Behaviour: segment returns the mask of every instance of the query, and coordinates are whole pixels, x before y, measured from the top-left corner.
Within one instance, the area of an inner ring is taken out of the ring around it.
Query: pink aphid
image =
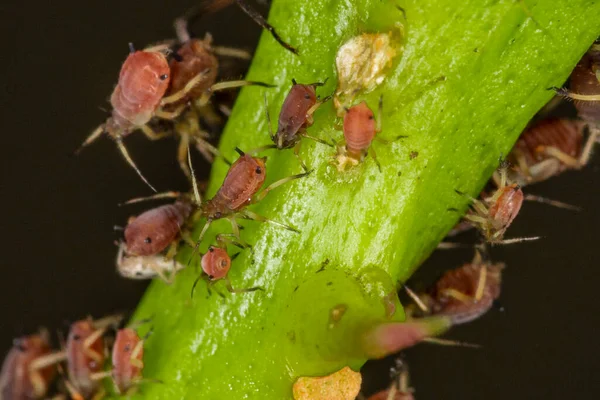
[[[344,116],[343,127],[343,132],[346,145],[346,155],[359,161],[363,158],[365,153],[369,148],[378,131],[375,119],[374,114],[364,101],[349,108]]]
[[[210,246],[207,253],[202,256],[201,265],[203,270],[211,280],[216,280],[224,278],[227,274],[231,266],[231,259],[224,248]]]
[[[112,354],[112,364],[111,377],[120,394],[126,393],[135,386],[142,380],[142,373],[144,365],[143,360],[143,341],[134,329],[128,328],[118,330],[113,347]]]

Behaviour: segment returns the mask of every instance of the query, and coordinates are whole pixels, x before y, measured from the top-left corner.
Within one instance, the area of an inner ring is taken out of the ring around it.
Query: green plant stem
[[[600,3],[584,0],[550,0],[538,1],[488,0],[399,0],[407,19],[392,1],[274,0],[269,18],[282,37],[301,50],[298,57],[279,47],[269,35],[264,33],[247,79],[278,84],[276,90],[251,87],[242,90],[219,147],[227,158],[235,158],[234,146],[249,150],[269,143],[263,97],[266,93],[270,114],[276,117],[293,78],[302,83],[329,80],[318,92],[325,96],[336,88],[335,54],[342,43],[363,32],[397,32],[399,23],[404,27],[403,45],[383,83],[369,94],[359,93],[356,100],[365,100],[375,110],[379,96],[384,95],[381,138],[409,137],[389,144],[374,143],[382,170],[369,158],[352,170],[341,174],[330,162],[335,150],[305,139],[300,156],[314,170],[310,176],[278,187],[250,210],[299,229],[300,235],[271,225],[247,221],[241,236],[253,246],[253,252],[245,250],[235,259],[229,276],[234,287],[261,286],[265,291],[231,295],[218,283],[210,297],[202,283],[190,300],[191,285],[197,274],[193,267],[181,273],[172,287],[155,281],[142,300],[134,319],[153,317],[154,334],[146,341],[144,376],[162,380],[162,384],[147,383],[140,389],[145,399],[290,399],[292,383],[299,376],[328,374],[347,365],[357,369],[367,360],[359,341],[365,331],[382,322],[403,320],[402,308],[392,295],[397,311],[388,319],[385,298],[420,265],[461,215],[448,209],[466,210],[468,200],[456,194],[455,189],[476,195],[533,115],[553,94],[545,88],[562,85],[577,61],[600,32],[595,16],[600,15]],[[267,184],[302,171],[291,150],[267,152]],[[309,134],[324,139],[341,139],[331,101],[318,110]],[[213,167],[208,194],[213,195],[223,180],[228,167],[218,160]],[[199,251],[204,252],[216,232],[230,232],[228,222],[214,223]],[[331,309],[345,309],[340,320],[332,319]],[[187,263],[189,248],[178,256]]]

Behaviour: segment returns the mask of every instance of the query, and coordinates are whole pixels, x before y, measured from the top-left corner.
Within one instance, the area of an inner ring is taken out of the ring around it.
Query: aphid
[[[146,381],[156,381],[143,378],[142,374],[144,366],[143,359],[144,350],[143,346],[146,338],[151,332],[151,330],[145,338],[140,338],[136,331],[132,328],[125,328],[117,331],[116,337],[112,349],[112,367],[110,370],[97,373],[92,376],[94,380],[99,381],[107,377],[110,377],[118,394],[121,395],[125,394],[130,396],[138,385]]]
[[[163,255],[140,256],[125,256],[125,244],[120,244],[116,262],[117,270],[122,277],[133,279],[151,279],[158,276],[168,284],[172,283],[176,274],[186,266],[173,259],[165,259]]]
[[[272,190],[292,180],[307,176],[309,172],[293,175],[279,180],[260,190],[266,178],[265,158],[253,157],[236,148],[240,156],[231,166],[221,186],[214,197],[202,203],[195,179],[192,179],[196,201],[199,206],[201,216],[205,217],[206,221],[194,248],[195,254],[208,228],[213,221],[224,218],[228,219],[232,225],[233,235],[241,244],[245,244],[241,239],[236,218],[241,218],[270,223],[292,231],[299,232],[294,228],[266,218],[246,209],[246,207],[261,200]],[[195,174],[192,169],[192,177]]]
[[[591,133],[597,135],[600,128],[600,41],[596,41],[582,58],[577,65],[571,74],[570,79],[570,90],[565,88],[554,88],[559,95],[574,100],[580,118],[584,120],[589,126]]]
[[[316,87],[324,85],[324,83],[298,84],[295,80],[291,80],[293,84],[285,99],[280,111],[278,122],[278,128],[276,133],[272,133],[268,105],[266,113],[270,137],[274,144],[260,147],[249,152],[253,154],[267,149],[294,149],[294,153],[304,170],[308,172],[308,168],[299,156],[301,141],[303,137],[309,138],[317,142],[330,146],[332,145],[318,138],[308,135],[307,130],[313,123],[313,114],[322,104],[332,97],[328,96],[322,100],[319,100],[316,94]]]
[[[338,171],[344,171],[348,165],[353,166],[357,165],[364,160],[367,154],[370,154],[378,167],[381,171],[381,166],[377,160],[375,151],[371,145],[374,139],[385,143],[389,142],[376,137],[377,133],[381,132],[382,97],[379,98],[378,117],[376,121],[372,111],[364,101],[347,109],[343,121],[344,144],[338,145],[336,159]]]
[[[14,340],[13,346],[5,358],[0,375],[0,399],[7,400],[36,399],[44,398],[47,393],[49,387],[56,374],[56,365],[40,362],[43,358],[51,353],[51,349],[47,332],[43,331],[37,334],[22,337]]]
[[[298,54],[298,50],[293,47],[282,39],[276,31],[274,27],[267,22],[264,17],[242,0],[204,0],[200,5],[190,10],[187,15],[192,18],[218,11],[223,8],[230,5],[235,2],[238,7],[240,8],[261,27],[269,32],[276,41],[285,48],[295,54]]]
[[[507,164],[502,163],[500,169],[500,180],[498,188],[492,196],[480,200],[472,198],[471,210],[466,214],[464,218],[472,223],[483,235],[488,243],[493,244],[509,244],[523,241],[536,240],[540,237],[519,238],[504,240],[503,238],[506,231],[516,217],[522,205],[524,198],[521,188],[516,184],[507,182]],[[459,195],[466,195],[457,190],[456,191]]]
[[[494,302],[500,296],[501,288],[501,273],[505,266],[501,263],[492,263],[482,260],[481,255],[478,251],[473,261],[453,270],[448,271],[437,281],[428,294],[418,296],[405,286],[407,292],[423,312],[429,315],[443,315],[451,318],[453,325],[470,322],[482,316],[492,308]]]
[[[187,200],[182,198],[171,204],[163,205],[149,210],[132,219],[128,224],[124,231],[125,243],[125,251],[127,255],[140,256],[151,256],[159,254],[168,247],[171,246],[168,258],[172,258],[176,251],[178,242],[178,237],[186,235],[182,233],[182,228],[192,211],[192,204]],[[161,194],[160,197],[165,197],[165,194]]]
[[[166,44],[141,51],[136,51],[132,48],[121,69],[118,83],[111,96],[112,115],[88,137],[77,151],[90,144],[105,133],[114,139],[124,158],[150,188],[156,192],[142,174],[131,158],[123,142],[124,138],[136,130],[141,130],[149,139],[154,140],[162,138],[166,134],[160,134],[153,131],[148,124],[154,117],[170,120],[174,119],[183,111],[182,107],[172,111],[168,111],[163,108],[180,100],[200,82],[204,79],[206,72],[202,72],[192,79],[180,91],[164,97],[169,87],[171,76],[169,64],[165,53],[168,49]]]
[[[508,171],[508,179],[522,186],[542,181],[559,174],[570,169],[580,169],[588,163],[593,145],[596,139],[596,135],[590,134],[585,144],[583,142],[583,132],[586,122],[553,118],[540,121],[526,129],[519,138],[508,157],[509,161],[515,166]],[[496,171],[494,175],[494,180],[499,181],[499,175]]]
[[[201,261],[201,266],[204,273],[199,276],[195,281],[192,287],[191,296],[193,297],[194,290],[198,282],[202,279],[208,280],[209,284],[214,284],[217,280],[222,280],[225,282],[227,290],[232,293],[239,293],[250,292],[263,289],[259,287],[243,288],[234,289],[227,275],[231,266],[232,260],[227,253],[226,249],[221,247],[210,246],[207,253],[202,256]]]
[[[367,400],[414,400],[413,390],[409,385],[409,372],[407,364],[400,358],[395,359],[395,366],[390,369],[390,376],[392,380],[389,388],[376,393],[370,396]]]

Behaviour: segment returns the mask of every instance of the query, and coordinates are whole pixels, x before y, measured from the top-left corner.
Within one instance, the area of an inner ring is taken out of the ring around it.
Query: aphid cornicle
[[[13,346],[5,358],[0,375],[0,399],[7,400],[36,399],[40,399],[45,397],[49,387],[56,374],[56,366],[52,364],[39,363],[40,359],[50,354],[51,350],[47,332],[43,331],[41,333],[22,337],[14,340]]]
[[[164,97],[169,87],[171,76],[169,64],[165,53],[170,51],[166,45],[161,45],[141,51],[132,50],[122,66],[117,84],[111,96],[112,115],[87,138],[78,150],[90,144],[106,132],[115,141],[124,158],[150,188],[156,191],[148,182],[132,160],[123,142],[126,136],[139,129],[149,138],[153,140],[161,138],[165,135],[153,131],[148,124],[154,117],[171,120],[175,118],[184,110],[180,107],[174,111],[166,111],[163,107],[180,100],[204,78],[203,74],[199,74],[189,82],[184,88],[168,97]]]
[[[158,276],[168,284],[172,283],[176,274],[186,266],[173,259],[166,258],[162,255],[140,256],[129,256],[125,254],[125,244],[120,244],[116,262],[117,270],[121,276],[131,279],[151,279]]]
[[[125,243],[125,251],[127,255],[140,256],[150,256],[155,255],[161,252],[171,245],[177,246],[177,238],[181,235],[183,227],[192,210],[192,204],[184,199],[181,199],[172,204],[163,205],[149,210],[132,219],[128,224],[124,231]]]
[[[225,282],[227,290],[232,293],[239,293],[250,292],[263,289],[259,287],[241,288],[233,288],[231,283],[227,275],[231,267],[232,260],[224,247],[210,246],[206,254],[203,255],[201,259],[201,266],[204,274],[199,276],[195,281],[192,287],[192,297],[197,284],[201,279],[205,279],[211,284],[212,284],[219,280],[223,280]]]
[[[284,101],[279,114],[277,131],[273,133],[267,104],[265,99],[267,121],[270,138],[275,143],[271,145],[267,145],[248,151],[253,154],[268,149],[294,149],[294,153],[304,170],[308,172],[308,168],[299,156],[301,141],[302,138],[309,138],[319,143],[331,146],[331,144],[318,138],[308,135],[307,130],[313,123],[313,114],[322,104],[332,97],[328,96],[320,101],[316,94],[316,88],[325,84],[324,83],[298,84],[295,80],[291,80],[293,84]]]

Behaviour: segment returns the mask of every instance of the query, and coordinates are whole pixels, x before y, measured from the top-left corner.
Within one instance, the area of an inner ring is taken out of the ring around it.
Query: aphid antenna
[[[202,200],[198,187],[197,179],[196,178],[194,169],[192,165],[191,156],[190,150],[188,145],[187,151],[188,165],[191,174],[191,178],[194,196],[194,201],[195,199],[196,206],[201,207],[202,203]]]
[[[471,245],[466,244],[462,243],[452,242],[443,241],[438,244],[436,248],[440,250],[446,250],[460,248],[469,248],[473,246]]]
[[[530,201],[534,201],[539,203],[546,204],[550,205],[554,207],[566,209],[578,212],[582,211],[581,207],[573,205],[563,202],[554,200],[544,197],[531,194],[524,195],[524,200]]]
[[[131,53],[135,53],[136,50],[134,45],[133,42],[129,42],[128,44],[129,52]]]
[[[293,227],[267,218],[259,215],[251,211],[247,210],[243,210],[240,214],[241,218],[252,220],[269,223],[299,234],[301,233],[299,230]],[[299,175],[305,175],[304,173]]]
[[[158,193],[154,195],[147,196],[134,198],[118,204],[119,207],[143,202],[162,199],[166,199],[179,198],[183,196],[182,192],[174,191],[167,191],[169,192]],[[123,228],[120,229],[123,230]]]
[[[268,108],[268,104],[267,97],[266,93],[264,93],[265,111],[266,116],[269,135],[272,141],[275,141],[275,134],[273,131],[272,127],[271,120]],[[292,79],[293,83],[294,82],[296,80]],[[278,147],[277,145],[276,148]]]
[[[138,175],[146,184],[153,192],[157,193],[157,191],[148,181],[143,175],[134,162],[132,158],[131,158],[127,149],[123,142],[122,136],[118,136],[114,139],[122,155],[127,162],[135,171]]]
[[[106,132],[105,126],[106,125],[102,124],[95,129],[85,140],[82,144],[73,151],[72,155],[76,156],[86,147],[92,143],[96,140],[103,134]]]
[[[533,241],[538,240],[542,238],[542,236],[535,236],[533,237],[525,237],[509,239],[499,240],[501,241],[495,241],[490,244],[494,245],[507,245],[512,244],[529,241]]]
[[[457,341],[447,339],[428,337],[422,340],[426,342],[438,345],[447,346],[453,346],[471,348],[475,349],[479,349],[483,347],[482,345],[465,342]]]
[[[404,283],[403,287],[408,295],[413,301],[423,312],[427,313],[431,312],[427,306],[417,294],[413,291],[405,284]]]
[[[205,234],[212,222],[212,219],[208,218],[206,222],[193,249],[187,264],[188,266],[190,265],[193,258],[197,253],[202,240]]]

